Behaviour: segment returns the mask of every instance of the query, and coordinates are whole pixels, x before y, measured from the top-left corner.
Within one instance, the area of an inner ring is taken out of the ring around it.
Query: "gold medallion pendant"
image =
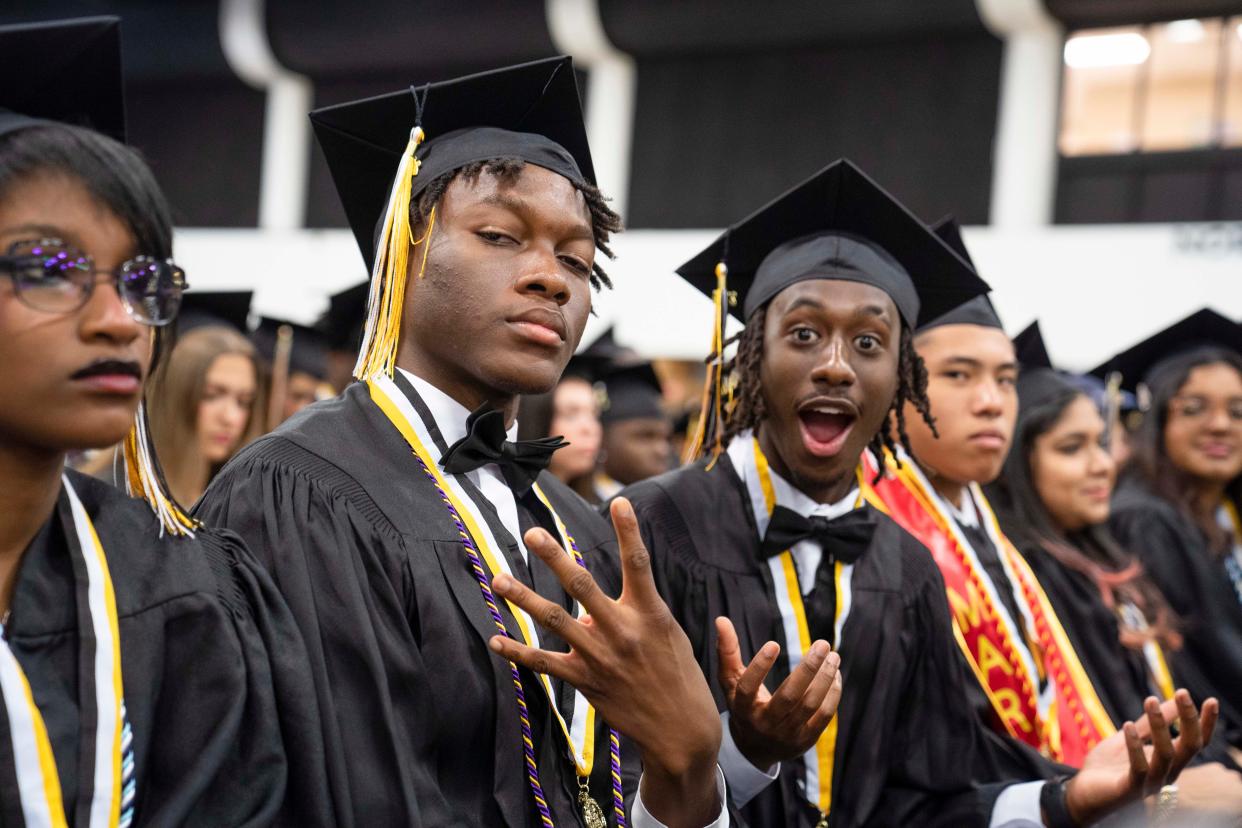
[[[603,810],[590,794],[587,779],[579,778],[579,795],[578,800],[586,828],[607,828],[607,821]]]

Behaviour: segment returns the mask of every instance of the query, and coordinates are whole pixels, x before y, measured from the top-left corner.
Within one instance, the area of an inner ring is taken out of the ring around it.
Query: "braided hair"
[[[767,306],[763,306],[754,314],[743,331],[733,339],[738,343],[735,355],[723,368],[734,385],[733,404],[724,417],[722,443],[726,443],[743,431],[756,429],[767,416],[760,380]],[[914,347],[912,332],[903,323],[899,338],[898,388],[881,427],[869,442],[868,448],[879,460],[881,470],[885,448],[900,463],[896,450],[899,445],[911,454],[905,423],[905,403],[910,401],[935,435],[936,431],[927,394],[928,374],[924,363]]]
[[[518,179],[527,162],[519,158],[505,157],[473,162],[455,170],[444,173],[436,178],[411,202],[409,219],[412,226],[423,224],[429,219],[432,209],[438,204],[452,182],[460,176],[474,184],[485,170],[506,185],[511,185]],[[622,231],[622,219],[607,204],[608,200],[597,187],[586,182],[573,182],[574,186],[583,196],[589,210],[595,246],[609,259],[615,258],[609,243],[611,234]],[[598,261],[593,264],[590,280],[593,288],[613,287],[610,279]]]

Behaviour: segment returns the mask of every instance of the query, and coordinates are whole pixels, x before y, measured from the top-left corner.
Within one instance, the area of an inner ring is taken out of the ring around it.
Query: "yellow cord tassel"
[[[391,377],[394,371],[399,340],[409,254],[411,247],[427,243],[434,225],[435,211],[431,212],[426,234],[418,241],[413,241],[409,215],[414,177],[418,174],[420,162],[414,155],[425,136],[421,127],[416,126],[411,131],[410,138],[397,169],[385,214],[372,272],[367,318],[359,355],[353,373],[355,378],[365,381],[379,374]],[[420,277],[426,265],[427,250],[424,246]]]
[[[713,444],[711,454],[714,462],[723,449],[722,442],[724,405],[723,401],[724,387],[724,318],[727,293],[727,265],[722,261],[717,264],[715,270],[717,285],[713,292],[714,320],[711,350],[708,359],[708,369],[698,421],[694,435],[688,444],[684,458],[685,462],[692,462],[703,455],[710,435]]]
[[[134,422],[123,444],[126,472],[126,485],[129,495],[147,501],[161,524],[161,531],[174,536],[194,537],[194,531],[200,524],[184,512],[167,492],[159,470],[157,458],[149,439],[144,403],[140,403]]]

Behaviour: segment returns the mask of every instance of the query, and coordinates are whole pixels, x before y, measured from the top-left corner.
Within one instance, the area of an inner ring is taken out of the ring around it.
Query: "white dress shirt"
[[[516,541],[523,559],[529,563],[529,553],[522,538],[516,500],[497,464],[487,464],[464,475],[494,507],[503,526]],[[455,400],[425,380],[403,369],[397,368],[415,389],[424,402],[445,442],[450,446],[467,435],[466,421],[471,412]],[[635,797],[630,821],[633,828],[667,828],[650,815],[639,794]],[[706,828],[728,828],[730,823],[727,809],[724,805],[727,789],[724,775],[717,769],[717,790],[722,804],[720,816]],[[508,440],[516,440],[517,426],[516,421],[507,431]]]
[[[729,712],[722,713],[723,738],[719,758],[720,765],[728,782],[731,802],[739,809],[779,777],[780,763],[764,770],[755,766],[741,753],[731,734]],[[853,511],[859,494],[856,489],[836,503],[822,504],[809,497],[769,468],[776,503],[792,510],[804,517],[816,516],[833,519]],[[803,540],[791,549],[803,594],[809,594],[815,583],[815,575],[823,554],[821,545],[813,540]],[[745,485],[758,475],[751,432],[744,432],[733,439],[726,451],[735,470]]]

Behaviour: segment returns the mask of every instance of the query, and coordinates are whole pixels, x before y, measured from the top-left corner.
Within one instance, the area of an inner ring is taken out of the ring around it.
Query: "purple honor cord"
[[[491,588],[490,581],[471,536],[449,497],[416,451],[414,456],[437,491],[453,521],[486,605],[499,634],[517,640],[508,631]],[[554,828],[554,823],[540,782],[527,704],[518,666],[511,660],[509,666],[519,712],[527,779],[543,826]],[[615,730],[609,728],[610,771],[614,810],[617,828],[626,828],[621,775],[619,737]],[[585,563],[574,539],[565,531],[575,562],[585,568]],[[593,738],[593,734],[587,734],[585,738]],[[549,697],[549,704],[556,703]]]

